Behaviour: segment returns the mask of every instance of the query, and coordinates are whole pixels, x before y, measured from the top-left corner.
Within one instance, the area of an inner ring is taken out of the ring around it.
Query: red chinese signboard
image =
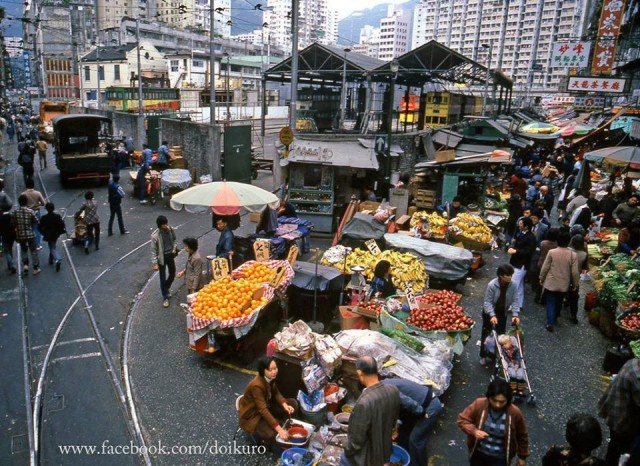
[[[625,5],[624,0],[604,0],[601,13],[594,53],[592,61],[592,73],[599,75],[610,75],[613,67],[617,40],[623,17]]]
[[[620,79],[596,77],[570,77],[568,83],[567,91],[572,92],[584,92],[615,93],[623,93],[625,86],[625,79]]]

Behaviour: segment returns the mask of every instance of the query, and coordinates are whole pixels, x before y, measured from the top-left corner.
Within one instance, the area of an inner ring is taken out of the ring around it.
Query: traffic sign
[[[279,133],[279,138],[281,143],[287,146],[288,146],[293,142],[294,136],[293,130],[289,127],[288,126],[282,128]]]
[[[376,135],[374,141],[374,147],[376,151],[380,153],[384,152],[385,149],[387,144],[386,143],[386,135]]]

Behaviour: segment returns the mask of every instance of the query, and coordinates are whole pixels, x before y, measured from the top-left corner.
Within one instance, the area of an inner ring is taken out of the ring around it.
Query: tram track
[[[129,250],[97,274],[90,283],[84,286],[78,268],[68,247],[70,239],[62,241],[62,248],[77,291],[77,295],[58,323],[48,344],[31,347],[31,337],[33,332],[43,330],[33,328],[29,318],[30,311],[29,288],[22,274],[18,274],[18,300],[21,319],[21,348],[27,434],[29,447],[29,464],[34,466],[48,461],[42,457],[43,419],[43,401],[47,392],[47,385],[51,383],[50,371],[52,364],[58,361],[78,358],[86,356],[98,356],[94,353],[53,359],[54,352],[61,346],[91,341],[98,345],[99,353],[114,391],[115,398],[122,411],[128,430],[128,435],[139,448],[139,461],[150,466],[151,461],[139,421],[137,410],[129,379],[128,362],[129,354],[128,347],[130,324],[135,306],[129,306],[123,331],[118,337],[120,353],[119,361],[114,361],[106,340],[95,316],[87,293],[119,265],[149,245],[150,241],[146,241]],[[60,341],[61,336],[77,307],[81,307],[87,317],[94,337],[75,340],[68,342]],[[41,364],[34,364],[33,350],[47,349]],[[36,172],[43,196],[48,200],[49,196],[46,184],[40,173]],[[80,192],[66,203],[64,210],[67,211],[81,197]],[[13,169],[13,189],[17,198],[18,190],[17,171]],[[22,253],[18,245],[16,259],[17,266],[22,267]],[[197,221],[198,217],[174,227],[178,229]],[[148,287],[155,274],[151,274],[138,296]],[[33,377],[37,366],[41,366],[38,377]]]

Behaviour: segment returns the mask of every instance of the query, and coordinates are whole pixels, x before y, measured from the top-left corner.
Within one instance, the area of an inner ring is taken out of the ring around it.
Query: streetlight
[[[389,95],[389,102],[387,118],[387,154],[384,174],[386,183],[384,189],[390,185],[391,167],[391,154],[392,132],[392,128],[394,104],[394,93],[397,76],[399,69],[399,64],[397,60],[393,59],[390,64],[391,78],[391,83]]]
[[[346,103],[346,82],[347,60],[347,53],[352,50],[349,48],[345,48],[344,51],[343,70],[341,95],[340,108],[340,118],[339,129],[342,130],[344,129],[344,123]]]
[[[143,109],[143,97],[142,95],[143,91],[141,69],[141,57],[140,50],[141,52],[140,39],[140,20],[136,18],[137,59],[138,88],[138,117],[137,128],[140,147],[147,142],[146,140],[145,121],[145,117]]]
[[[484,43],[482,47],[485,52],[488,48],[488,53],[485,61],[486,67],[486,71],[484,93],[482,109],[482,116],[486,116],[487,111],[488,107],[487,103],[488,95],[488,88],[490,76],[491,57],[492,53],[493,45],[493,40],[491,39],[488,44]]]
[[[226,82],[225,86],[226,100],[226,118],[227,124],[230,120],[230,85],[229,87],[230,81],[230,55],[227,51],[222,54],[226,57]]]

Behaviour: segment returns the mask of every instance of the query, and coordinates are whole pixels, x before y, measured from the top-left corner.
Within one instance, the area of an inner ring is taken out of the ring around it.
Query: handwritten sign
[[[216,258],[211,261],[212,273],[212,280],[215,281],[221,280],[229,275],[229,264],[227,259],[223,258]]]
[[[379,247],[374,239],[371,239],[364,242],[366,246],[373,255],[380,255],[381,251]]]
[[[254,253],[257,261],[264,261],[269,260],[270,256],[270,244],[269,240],[265,239],[257,239],[253,245]]]
[[[279,266],[276,270],[274,276],[270,282],[270,286],[277,288],[280,284],[284,278],[285,274],[285,267],[281,266]]]
[[[415,295],[411,290],[410,288],[406,288],[405,291],[405,295],[407,299],[409,306],[410,309],[413,310],[418,309],[419,305],[416,299]]]
[[[297,246],[294,244],[292,244],[289,249],[287,257],[287,261],[290,263],[291,267],[293,267],[296,261],[299,254],[299,250]]]

